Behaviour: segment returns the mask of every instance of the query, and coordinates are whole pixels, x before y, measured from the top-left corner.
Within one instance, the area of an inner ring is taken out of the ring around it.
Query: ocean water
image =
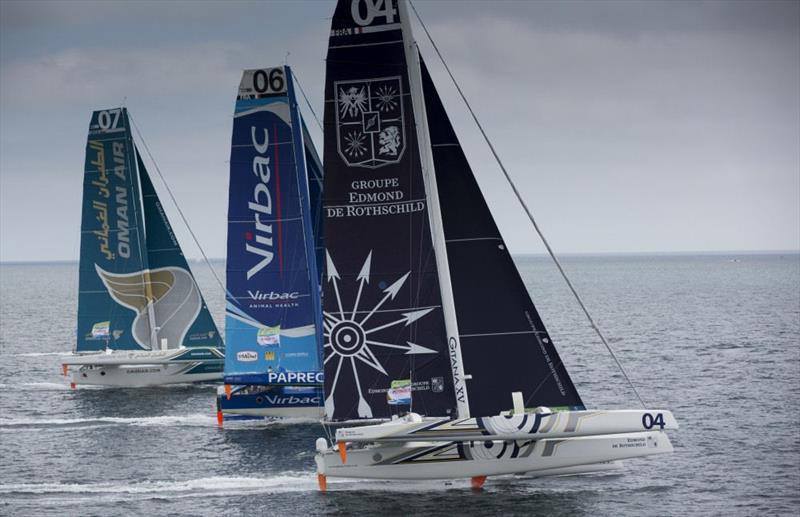
[[[59,370],[58,354],[71,351],[75,337],[77,264],[0,265],[0,515],[93,515],[134,513],[144,515],[301,515],[332,514],[435,515],[439,514],[520,515],[796,515],[800,507],[800,254],[566,257],[562,262],[649,406],[672,409],[682,428],[671,434],[675,454],[626,461],[624,471],[612,474],[538,479],[490,478],[482,491],[471,491],[464,482],[329,481],[328,493],[317,492],[313,460],[314,440],[324,433],[316,422],[240,423],[217,428],[214,413],[214,385],[137,389],[69,389]],[[549,261],[540,257],[517,257],[519,268],[579,391],[588,407],[611,408],[637,407],[636,400]],[[195,264],[195,270],[218,325],[223,315],[223,293],[204,264]]]

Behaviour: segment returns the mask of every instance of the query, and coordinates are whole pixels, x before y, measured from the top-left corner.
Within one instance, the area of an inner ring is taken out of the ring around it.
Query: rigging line
[[[409,0],[409,4],[414,12],[422,28],[472,117],[511,188],[521,205],[564,280],[574,296],[588,320],[591,326],[609,352],[637,398],[643,407],[647,406],[610,345],[593,319],[549,244],[516,186],[505,167],[457,81],[451,71],[444,58],[415,7],[413,3]]]
[[[226,289],[210,262],[205,252],[178,203],[170,187],[162,173],[149,148],[141,133],[140,129],[129,112],[128,116],[138,136],[164,185],[183,222],[191,235],[205,262],[211,271],[217,283],[230,299],[236,298]]]
[[[308,98],[296,73],[292,69],[291,72],[294,78],[301,92],[303,97],[320,129],[320,130],[324,131],[323,126],[313,108]]]

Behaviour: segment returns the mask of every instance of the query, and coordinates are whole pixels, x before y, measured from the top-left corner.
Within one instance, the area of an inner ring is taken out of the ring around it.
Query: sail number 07
[[[645,429],[649,430],[656,426],[663,430],[665,426],[664,418],[662,413],[657,413],[655,416],[650,413],[644,413],[642,417],[642,424]]]
[[[122,110],[119,108],[110,110],[106,110],[99,112],[97,120],[100,129],[105,131],[116,128],[119,121],[120,115]]]

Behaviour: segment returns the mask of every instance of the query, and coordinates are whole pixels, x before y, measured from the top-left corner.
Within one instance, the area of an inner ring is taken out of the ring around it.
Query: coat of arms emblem
[[[337,145],[339,154],[349,166],[359,166],[372,169],[399,162],[405,148],[405,136],[403,114],[403,97],[401,77],[391,77],[352,81],[338,81],[334,83],[336,103]]]

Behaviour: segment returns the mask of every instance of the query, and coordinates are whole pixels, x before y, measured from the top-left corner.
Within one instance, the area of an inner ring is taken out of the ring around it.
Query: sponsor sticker
[[[91,334],[92,338],[105,338],[109,337],[110,333],[110,321],[102,321],[94,324],[92,328]]]
[[[236,354],[237,361],[242,362],[253,362],[258,360],[258,354],[254,351],[241,351]]]
[[[268,374],[268,382],[271,383],[286,384],[301,383],[305,384],[318,383],[320,384],[324,382],[323,371],[299,372],[274,372],[270,371]]]
[[[410,379],[404,379],[402,380],[393,380],[391,383],[390,388],[387,392],[387,403],[390,405],[411,405],[412,384]]]
[[[273,327],[263,327],[259,329],[257,336],[257,341],[258,345],[265,346],[280,346],[280,325]]]
[[[275,360],[275,352],[273,351],[269,351],[265,352],[264,356],[266,361],[271,361]]]
[[[440,393],[444,391],[444,381],[443,377],[435,377],[431,379],[431,391],[435,393]]]

